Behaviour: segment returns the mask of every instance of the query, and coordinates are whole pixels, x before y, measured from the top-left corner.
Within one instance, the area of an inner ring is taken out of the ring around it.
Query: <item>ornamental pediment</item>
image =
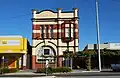
[[[39,13],[36,14],[36,18],[57,18],[57,13],[55,13],[51,11],[47,10],[49,11],[43,11]]]

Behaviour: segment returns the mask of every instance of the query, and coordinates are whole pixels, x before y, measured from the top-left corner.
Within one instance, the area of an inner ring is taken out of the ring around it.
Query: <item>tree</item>
[[[81,55],[86,56],[87,60],[86,58],[86,63],[87,67],[86,65],[88,71],[89,69],[90,71],[91,66],[90,62],[91,64],[91,59],[90,61],[91,57],[92,56],[96,56],[98,54],[97,51],[98,50],[85,50],[81,53],[84,53]],[[101,49],[100,52],[102,57],[104,60],[104,56],[112,57],[115,56],[120,56],[120,50],[115,50],[105,49]],[[104,63],[104,61],[103,59],[103,63]]]
[[[65,66],[68,67],[68,63],[67,62],[69,55],[67,50],[66,50],[63,55],[63,56],[65,59]]]
[[[100,51],[102,56],[120,56],[120,50],[113,50],[105,49],[101,49]],[[91,54],[92,55],[97,55],[97,50],[85,50],[84,52],[83,50],[83,55]]]
[[[86,67],[89,72],[91,69],[91,55],[89,54],[86,58]]]
[[[72,64],[73,60],[72,62],[74,56],[76,55],[74,54],[73,53],[68,51],[69,50],[66,50],[63,55],[63,56],[65,59],[65,65],[66,67],[70,67],[68,65],[70,64],[71,70],[72,68]],[[70,59],[70,63],[69,62]]]

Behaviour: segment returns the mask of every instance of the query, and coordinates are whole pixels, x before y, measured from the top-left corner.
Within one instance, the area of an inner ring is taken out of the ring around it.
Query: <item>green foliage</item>
[[[64,72],[62,73],[67,72],[71,72],[71,69],[66,67],[62,67],[54,69],[56,73],[57,72]]]
[[[49,67],[48,69],[47,67],[47,73],[53,73],[64,72],[62,73],[67,72],[71,72],[71,69],[69,68],[64,67],[58,68],[53,68]],[[36,73],[46,73],[46,69],[44,67],[43,69],[39,68],[40,69],[37,69]]]
[[[7,68],[2,68],[1,71],[0,69],[1,73],[9,73],[11,71]]]
[[[86,56],[86,67],[89,72],[91,69],[91,58],[90,54],[87,58]]]
[[[99,50],[86,50],[82,52],[83,54],[81,55],[86,56],[86,67],[89,72],[91,69],[91,56],[93,55],[97,55],[98,51]],[[110,56],[108,57],[116,56],[120,56],[120,50],[112,50],[106,49],[102,49],[100,50],[101,56]]]
[[[120,56],[120,50],[113,50],[103,49],[101,50],[100,51],[101,55],[106,56]],[[87,50],[83,51],[83,53],[84,56],[92,55],[96,55],[98,51],[99,50]]]
[[[38,68],[36,71],[36,73],[45,73],[45,69],[43,68]]]
[[[53,68],[49,67],[47,69],[47,73],[53,73],[54,72]]]
[[[10,71],[10,73],[16,72],[20,71],[16,68],[9,69]]]
[[[10,68],[1,68],[0,71],[0,73],[13,73],[18,71],[18,69],[16,68],[8,69]]]
[[[96,50],[85,50],[84,52],[83,50],[83,55],[90,56],[88,55],[93,55],[97,54]]]
[[[76,54],[70,53],[64,53],[63,56],[65,58],[73,58],[75,55]]]

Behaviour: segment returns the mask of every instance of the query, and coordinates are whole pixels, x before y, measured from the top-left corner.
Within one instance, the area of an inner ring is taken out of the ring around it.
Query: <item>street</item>
[[[11,73],[0,75],[0,78],[120,78],[120,72],[105,71],[101,72],[94,71],[88,72],[84,72],[76,70],[72,71],[74,72],[68,73],[58,73],[48,74],[48,76],[44,75],[46,74],[34,73],[30,71],[28,73],[28,71],[13,73]]]
[[[79,76],[75,77],[56,77],[59,78],[120,78],[120,76],[88,76],[90,77],[86,76]]]
[[[69,77],[54,77],[57,78],[120,78],[120,76],[71,76],[73,77],[67,76]],[[43,76],[45,77],[9,77],[12,78],[55,78],[53,77],[47,77]],[[9,78],[7,77],[0,77],[3,78]]]

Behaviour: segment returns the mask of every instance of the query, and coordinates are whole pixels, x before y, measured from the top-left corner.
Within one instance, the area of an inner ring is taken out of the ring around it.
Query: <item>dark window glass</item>
[[[50,25],[51,29],[51,38],[53,38],[53,25]]]
[[[49,49],[44,49],[44,55],[49,55]]]
[[[46,25],[46,37],[48,38],[49,33],[48,32],[48,25]]]
[[[71,28],[69,28],[69,37],[71,37]]]
[[[44,25],[39,26],[41,27],[41,31],[40,29],[41,33],[41,38],[44,39]]]

